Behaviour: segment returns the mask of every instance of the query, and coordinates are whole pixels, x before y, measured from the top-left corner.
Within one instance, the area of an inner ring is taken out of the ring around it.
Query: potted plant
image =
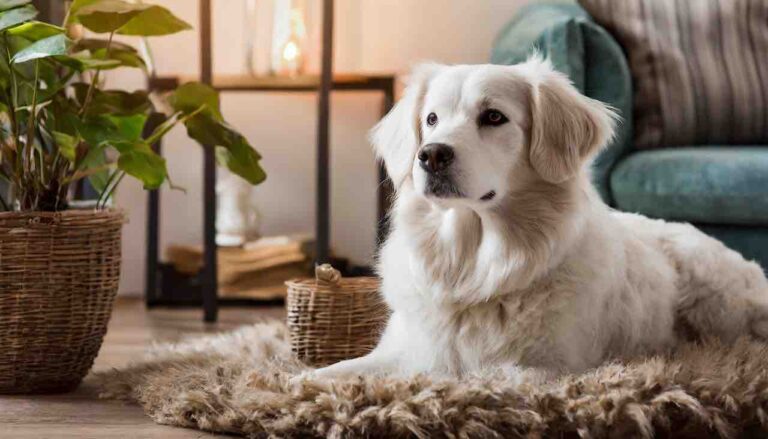
[[[116,35],[161,36],[186,30],[191,27],[161,6],[117,0],[76,0],[70,3],[62,26],[36,21],[37,12],[28,0],[0,0],[0,178],[11,188],[0,199],[0,249],[0,393],[47,392],[73,390],[89,370],[100,347],[118,287],[122,212],[108,207],[112,194],[126,175],[138,179],[148,189],[156,189],[169,180],[165,161],[151,147],[176,125],[184,124],[190,137],[215,149],[218,162],[253,185],[265,180],[258,153],[221,116],[218,94],[205,84],[185,83],[166,96],[151,98],[148,92],[105,89],[103,82],[104,71],[119,68],[147,69],[145,61],[135,48],[115,39]],[[95,206],[85,209],[72,208],[73,186],[86,179],[101,194]],[[170,111],[161,123],[149,124],[157,118],[156,98]],[[88,37],[77,37],[76,29],[87,29]]]

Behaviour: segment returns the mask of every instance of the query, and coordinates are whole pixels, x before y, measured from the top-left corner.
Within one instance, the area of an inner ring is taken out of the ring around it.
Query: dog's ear
[[[370,140],[379,159],[384,161],[387,172],[395,187],[398,188],[406,178],[411,169],[416,152],[421,142],[421,133],[419,116],[428,81],[442,66],[434,63],[426,63],[414,68],[409,78],[407,86],[402,97],[394,107],[372,130],[370,134]]]
[[[584,96],[574,87],[566,76],[554,70],[547,61],[533,60],[538,65],[534,70],[539,78],[534,78],[534,84],[531,96],[532,118],[530,146],[530,161],[533,167],[540,176],[549,182],[558,183],[568,180],[577,174],[583,163],[602,149],[613,137],[616,114],[607,106],[599,101]]]

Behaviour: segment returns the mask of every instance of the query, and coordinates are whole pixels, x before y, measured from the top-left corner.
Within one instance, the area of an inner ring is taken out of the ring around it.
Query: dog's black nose
[[[418,154],[421,168],[430,173],[436,173],[445,170],[452,162],[454,158],[453,148],[445,144],[439,143],[432,143],[422,147]]]

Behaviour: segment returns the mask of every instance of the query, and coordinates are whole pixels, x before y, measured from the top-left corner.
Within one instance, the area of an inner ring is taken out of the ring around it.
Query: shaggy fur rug
[[[307,368],[291,357],[286,327],[279,323],[263,323],[228,333],[155,348],[144,361],[124,369],[98,374],[95,378],[104,398],[118,398],[141,404],[148,415],[159,423],[255,437],[446,437],[450,438],[521,437],[645,438],[768,437],[768,346],[745,339],[728,346],[712,342],[686,345],[672,355],[623,364],[609,364],[586,374],[549,380],[528,371],[511,378],[500,373],[460,380],[436,379],[420,376],[404,379],[369,377],[334,382],[305,380],[291,385],[289,379]]]

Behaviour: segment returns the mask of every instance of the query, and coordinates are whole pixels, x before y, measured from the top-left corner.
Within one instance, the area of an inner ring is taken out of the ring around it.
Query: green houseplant
[[[184,125],[190,138],[215,149],[218,162],[254,185],[266,179],[259,162],[260,157],[243,136],[225,122],[220,110],[218,94],[203,83],[185,83],[166,96],[152,96],[145,90],[105,89],[103,78],[110,69],[125,68],[146,70],[146,62],[135,48],[114,38],[119,35],[150,37],[166,35],[188,30],[190,26],[161,6],[122,0],[75,0],[69,3],[64,23],[54,24],[35,21],[37,12],[29,0],[0,0],[0,178],[10,190],[0,196],[0,233],[0,393],[63,391],[75,387],[90,368],[105,332],[119,278],[121,211],[105,207],[125,175],[136,178],[149,190],[170,182],[165,161],[151,147],[176,125]],[[70,209],[74,185],[86,178],[100,195],[94,209]],[[157,104],[171,111],[159,117]]]

